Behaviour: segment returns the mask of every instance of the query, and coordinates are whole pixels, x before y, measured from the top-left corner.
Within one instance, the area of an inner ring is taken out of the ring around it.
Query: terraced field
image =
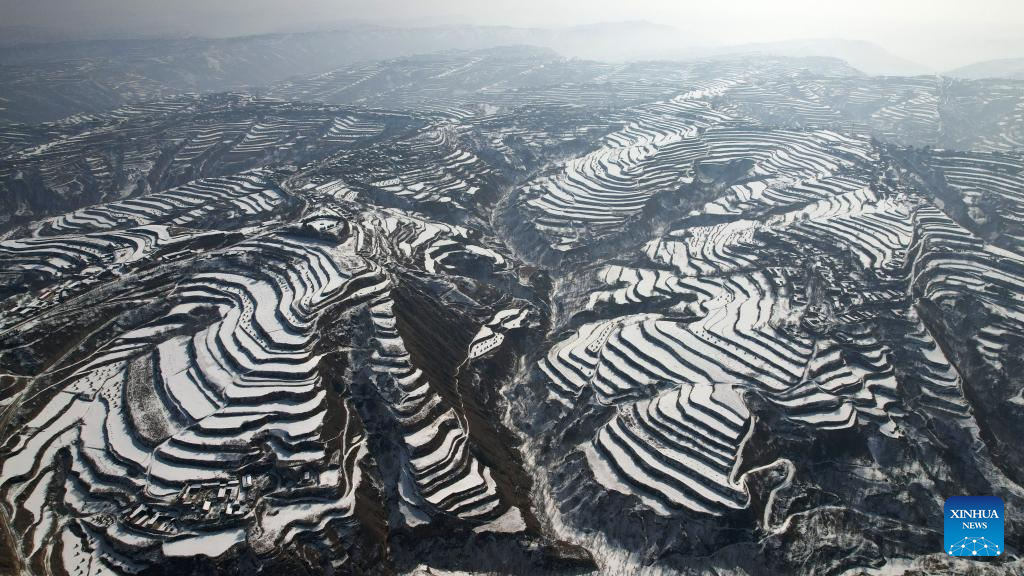
[[[17,148],[0,160],[0,202],[4,207],[3,230],[76,208],[155,193],[205,177],[232,176],[240,172],[272,166],[276,168],[350,147],[355,143],[371,140],[385,131],[389,119],[377,114],[338,108],[294,105],[237,94],[223,94],[205,97],[183,96],[146,104],[127,105],[105,113],[70,119],[47,126],[45,141]]]
[[[1011,512],[1024,504],[1024,454],[1017,443],[1024,409],[1024,211],[1024,154],[1019,145],[1024,86],[1012,82],[863,76],[838,60],[755,57],[614,64],[564,59],[548,51],[521,47],[369,61],[273,83],[260,97],[244,93],[149,96],[45,124],[7,125],[0,135],[0,444],[0,552],[21,573],[48,574],[383,573],[635,574],[960,573],[963,564],[940,551],[942,500],[960,493],[997,494]],[[1020,573],[1021,522],[1009,513],[1005,555],[986,566],[996,573]]]

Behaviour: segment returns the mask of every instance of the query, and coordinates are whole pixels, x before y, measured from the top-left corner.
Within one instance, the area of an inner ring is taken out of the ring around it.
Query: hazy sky
[[[942,70],[984,59],[1024,56],[1024,0],[568,0],[519,0],[514,2],[483,0],[1,0],[3,25],[63,30],[67,35],[177,35],[226,36],[299,29],[352,19],[404,26],[427,26],[457,23],[555,27],[627,20],[645,20],[677,27],[689,45],[728,44],[807,38],[837,38],[873,41],[905,58]]]

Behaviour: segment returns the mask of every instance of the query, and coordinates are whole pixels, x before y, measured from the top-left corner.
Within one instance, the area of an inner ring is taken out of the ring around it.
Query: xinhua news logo
[[[957,496],[946,499],[944,507],[944,542],[945,550],[949,555],[965,557],[994,556],[1002,555],[1004,548],[1004,503],[1000,498],[992,496]]]

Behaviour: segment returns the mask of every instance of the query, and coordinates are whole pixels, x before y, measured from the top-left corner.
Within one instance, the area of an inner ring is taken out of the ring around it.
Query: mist
[[[216,1],[182,0],[171,3],[152,0],[37,0],[30,2],[3,0],[4,25],[12,38],[56,40],[145,37],[220,37],[327,29],[356,23],[401,27],[468,25],[537,28],[577,27],[609,22],[644,21],[671,28],[672,47],[680,50],[808,39],[837,39],[873,42],[896,56],[937,72],[988,59],[1024,56],[1024,4],[1013,0],[980,0],[972,2],[953,0],[926,0],[841,2],[730,0],[712,2],[575,0],[553,2],[536,0],[484,3],[465,0],[422,2],[387,0]],[[672,55],[661,37],[657,52],[647,51],[645,55]],[[644,46],[623,47],[637,53]]]

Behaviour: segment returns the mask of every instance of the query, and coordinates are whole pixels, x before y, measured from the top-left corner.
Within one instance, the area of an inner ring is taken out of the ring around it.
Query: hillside
[[[61,121],[0,126],[0,556],[7,571],[62,576],[104,574],[759,574],[964,573],[964,561],[942,546],[943,500],[957,494],[992,494],[1011,511],[1024,506],[1024,451],[1019,442],[1024,403],[1024,92],[1020,83],[921,76],[867,76],[841,60],[811,56],[719,55],[680,61],[606,62],[568,58],[543,47],[490,48],[338,61],[327,71],[286,67],[326,37],[249,39],[254,50],[202,61],[203,78],[182,73],[233,42],[204,43],[158,60],[150,43],[120,54],[101,42],[68,61],[41,49],[18,77],[58,91],[55,79],[137,64],[142,72],[101,107],[69,96],[46,110],[69,112]],[[1005,546],[983,561],[986,574],[1021,574],[1024,521],[1008,513]],[[246,68],[266,86],[215,91],[247,78]],[[183,81],[204,92],[161,94]]]

